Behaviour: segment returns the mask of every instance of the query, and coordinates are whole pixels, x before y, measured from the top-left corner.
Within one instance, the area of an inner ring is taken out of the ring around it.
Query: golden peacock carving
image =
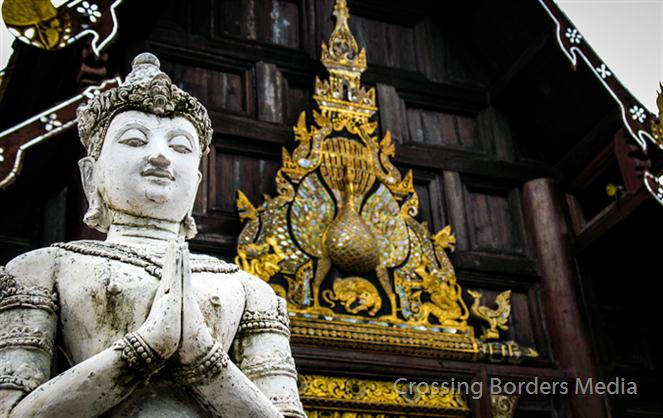
[[[288,301],[294,337],[341,344],[352,343],[380,346],[426,347],[437,355],[451,354],[456,357],[471,358],[512,359],[536,356],[536,352],[516,346],[483,346],[468,321],[470,313],[463,299],[463,292],[447,254],[456,244],[449,225],[432,236],[425,224],[416,220],[419,204],[411,170],[402,176],[391,161],[396,152],[389,131],[381,139],[376,135],[378,124],[371,120],[377,111],[375,89],[361,86],[361,75],[366,68],[366,51],[360,49],[348,26],[349,11],[345,0],[337,0],[334,10],[336,25],[327,44],[322,44],[322,61],[329,73],[329,81],[316,78],[314,98],[321,110],[313,112],[310,126],[303,111],[293,129],[297,146],[291,153],[282,149],[282,166],[276,174],[277,197],[268,197],[256,208],[242,192],[238,192],[237,205],[240,217],[246,223],[239,237],[237,263],[248,271],[257,273]],[[265,267],[262,260],[273,264],[277,259],[278,271],[266,278],[264,271],[274,271],[271,265]]]

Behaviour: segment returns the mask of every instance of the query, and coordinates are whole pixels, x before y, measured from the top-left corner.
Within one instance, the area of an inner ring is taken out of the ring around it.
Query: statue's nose
[[[150,156],[148,160],[150,164],[158,168],[164,168],[162,169],[168,168],[170,164],[170,160],[166,158],[163,154],[160,153],[155,155]]]

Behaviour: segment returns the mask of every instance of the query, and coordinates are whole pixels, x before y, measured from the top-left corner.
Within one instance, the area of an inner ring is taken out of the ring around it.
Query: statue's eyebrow
[[[126,132],[132,129],[135,129],[141,132],[145,137],[147,140],[148,134],[145,128],[142,124],[135,122],[129,122],[119,128],[117,133],[114,137],[115,140],[119,140]]]

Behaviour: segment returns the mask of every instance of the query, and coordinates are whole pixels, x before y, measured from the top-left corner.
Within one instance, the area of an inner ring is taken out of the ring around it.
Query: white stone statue
[[[79,111],[79,132],[89,155],[80,161],[82,180],[90,206],[84,222],[108,234],[106,241],[80,241],[57,244],[21,255],[0,269],[0,417],[210,417],[305,417],[296,387],[296,372],[289,345],[288,317],[285,302],[263,281],[239,270],[236,266],[208,256],[189,254],[184,238],[191,238],[196,232],[191,212],[201,174],[198,170],[201,155],[207,152],[212,135],[210,120],[202,104],[176,86],[160,70],[156,56],[141,53],[133,62],[133,69],[121,86],[98,95]],[[67,371],[52,377],[53,350],[61,350],[71,366]]]

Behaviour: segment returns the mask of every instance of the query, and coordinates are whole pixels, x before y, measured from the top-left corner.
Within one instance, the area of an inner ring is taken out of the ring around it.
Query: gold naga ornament
[[[367,67],[365,49],[360,50],[348,26],[349,11],[345,0],[337,0],[334,9],[336,23],[328,45],[322,44],[322,61],[329,73],[329,80],[316,79],[314,97],[321,111],[313,111],[314,125],[307,126],[306,114],[302,112],[294,129],[297,146],[292,153],[282,149],[282,166],[276,174],[277,197],[266,196],[262,205],[256,208],[240,190],[236,202],[240,218],[246,224],[238,239],[236,263],[269,283],[288,302],[293,340],[330,345],[357,346],[429,356],[516,362],[539,354],[512,342],[486,342],[474,337],[474,329],[468,322],[470,314],[446,251],[454,249],[455,241],[449,225],[432,236],[425,223],[416,221],[419,204],[411,170],[403,177],[390,160],[395,156],[395,146],[388,131],[381,140],[375,134],[379,124],[371,120],[377,111],[375,89],[361,86],[361,75]],[[484,337],[497,340],[499,332],[491,325]],[[479,320],[492,321],[488,316],[478,316]]]

